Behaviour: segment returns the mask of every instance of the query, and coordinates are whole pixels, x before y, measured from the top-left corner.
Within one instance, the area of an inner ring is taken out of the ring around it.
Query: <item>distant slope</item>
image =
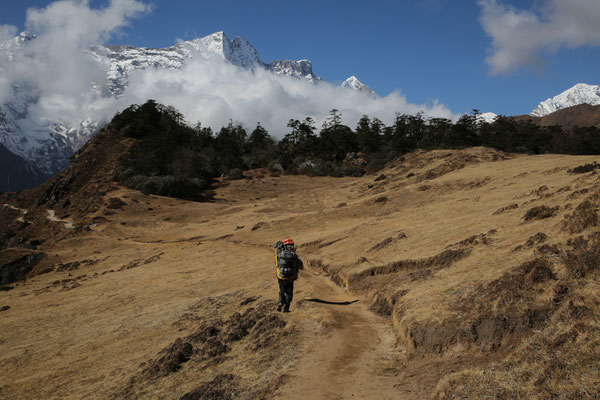
[[[600,104],[600,86],[596,85],[591,85],[583,83],[579,83],[561,93],[540,103],[529,115],[540,117],[550,114],[559,110],[581,104],[598,105]]]
[[[561,109],[544,116],[519,115],[510,117],[517,121],[530,121],[536,125],[545,126],[551,126],[556,125],[567,128],[572,128],[576,126],[584,127],[589,126],[600,127],[600,105],[579,104],[577,105]]]
[[[25,160],[9,151],[5,146],[0,143],[0,191],[13,192],[36,186],[46,180],[48,176],[44,174],[41,170]]]

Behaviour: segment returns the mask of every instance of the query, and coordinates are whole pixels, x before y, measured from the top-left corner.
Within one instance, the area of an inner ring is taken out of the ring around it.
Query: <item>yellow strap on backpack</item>
[[[296,278],[293,277],[289,278],[285,278],[280,275],[280,268],[278,262],[277,251],[276,249],[275,254],[276,273],[277,278],[284,281],[292,281]]]
[[[280,276],[280,272],[278,263],[277,250],[275,250],[275,261],[276,271],[276,275],[278,279],[283,279]]]

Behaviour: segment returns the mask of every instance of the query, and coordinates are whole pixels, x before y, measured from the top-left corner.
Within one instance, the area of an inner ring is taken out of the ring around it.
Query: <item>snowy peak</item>
[[[347,87],[358,88],[356,87],[365,86],[353,75],[346,79],[342,84],[342,86]]]
[[[252,69],[263,64],[259,56],[257,51],[246,39],[239,37],[230,40],[224,32],[220,31],[207,36],[189,41],[183,41],[178,43],[174,48],[185,57],[193,57],[197,55],[201,55],[205,58],[220,57],[239,67]]]
[[[569,89],[552,98],[549,98],[538,105],[530,114],[532,116],[542,117],[561,109],[581,104],[600,105],[600,86],[596,85],[591,85],[583,83],[578,83]]]
[[[301,60],[297,61],[287,60],[280,60],[278,61],[274,61],[269,64],[265,64],[265,68],[278,75],[283,75],[305,79],[310,82],[314,82],[321,79],[314,75],[312,68],[312,63],[308,60]]]
[[[376,94],[372,89],[358,80],[355,76],[351,76],[343,82],[341,86],[344,87],[348,88],[371,95],[375,96]]]
[[[21,33],[16,37],[5,41],[0,43],[0,49],[11,49],[20,48],[24,46],[28,42],[37,37],[36,35],[30,32],[25,31]]]
[[[489,123],[491,123],[490,124],[494,122],[498,116],[498,115],[492,112],[486,112],[477,115],[477,122],[482,123],[482,122]]]
[[[12,61],[14,57],[15,51],[17,51],[24,47],[27,43],[36,37],[36,35],[30,32],[24,31],[14,38],[0,43],[0,68],[3,63]]]

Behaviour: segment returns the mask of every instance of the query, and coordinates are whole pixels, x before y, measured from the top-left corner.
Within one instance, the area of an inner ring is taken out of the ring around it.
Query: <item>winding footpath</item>
[[[69,229],[73,229],[73,223],[71,220],[67,219],[60,219],[55,216],[55,211],[50,209],[47,209],[47,219],[54,222],[58,222],[63,223],[65,228]]]
[[[29,212],[25,209],[22,209],[9,204],[4,203],[3,206],[14,210],[19,211],[23,214],[15,219],[20,222],[24,222],[24,216]]]
[[[391,322],[369,311],[363,302],[359,301],[318,272],[309,269],[303,272],[298,283],[298,287],[302,286],[304,293],[297,301],[302,302],[312,301],[331,312],[335,319],[335,326],[325,332],[314,322],[289,314],[301,328],[302,334],[308,338],[305,348],[301,349],[296,363],[295,372],[277,392],[275,398],[298,399],[399,399],[398,377],[403,357],[394,344]]]

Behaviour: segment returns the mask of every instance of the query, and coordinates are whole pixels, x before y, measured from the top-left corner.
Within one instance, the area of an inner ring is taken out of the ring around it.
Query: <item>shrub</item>
[[[227,175],[228,179],[233,180],[239,180],[244,178],[243,171],[239,168],[232,168],[234,169],[230,169]]]
[[[585,200],[580,204],[572,214],[566,215],[561,225],[562,230],[572,233],[577,233],[581,232],[587,228],[593,226],[597,226],[599,222],[599,218],[594,205],[589,200]]]
[[[142,191],[144,190],[144,186],[149,178],[148,176],[140,175],[135,175],[124,180],[123,183],[125,186],[131,189]]]
[[[159,179],[153,179],[153,177],[147,177],[142,186],[141,191],[145,193],[157,194],[159,193],[158,180]]]
[[[571,274],[576,277],[583,277],[591,271],[600,269],[600,249],[596,248],[582,248],[566,252],[562,258],[564,263]]]
[[[357,177],[361,176],[365,174],[365,170],[361,167],[353,164],[342,163],[340,164],[333,164],[332,169],[329,175],[335,177],[352,176]]]
[[[596,162],[592,162],[594,163],[589,163],[578,166],[573,168],[574,169],[569,170],[569,172],[577,174],[587,173],[600,168],[600,164]]]
[[[299,168],[298,172],[311,176],[325,176],[330,175],[333,169],[331,162],[328,162],[321,159],[316,159],[300,164],[301,168]]]
[[[510,210],[518,208],[518,204],[516,203],[515,203],[504,207],[502,207],[496,210],[493,214],[493,215],[497,215],[505,212]]]
[[[118,168],[117,168],[115,173],[111,178],[112,180],[122,182],[136,175],[136,174],[135,170],[131,168],[126,168],[120,167]]]
[[[268,168],[271,172],[275,173],[279,173],[284,172],[284,169],[282,165],[279,161],[274,161],[269,164]]]
[[[388,163],[396,158],[400,156],[400,154],[394,151],[387,152],[381,152],[377,153],[369,154],[369,163],[366,168],[369,173],[375,172],[381,169]]]
[[[151,176],[137,175],[125,180],[124,185],[128,188],[141,191],[147,194],[151,194],[172,197],[176,197],[189,200],[202,200],[210,196],[202,193],[209,188],[209,183],[205,180],[200,178],[196,178],[181,180],[176,179],[175,177],[170,175],[162,176]]]
[[[526,222],[533,220],[538,220],[553,217],[559,208],[558,206],[551,208],[547,206],[544,205],[540,206],[534,207],[527,211],[523,217]]]
[[[548,261],[544,258],[538,258],[524,263],[520,266],[521,272],[531,283],[539,283],[544,282],[551,279],[557,279],[551,268]]]

